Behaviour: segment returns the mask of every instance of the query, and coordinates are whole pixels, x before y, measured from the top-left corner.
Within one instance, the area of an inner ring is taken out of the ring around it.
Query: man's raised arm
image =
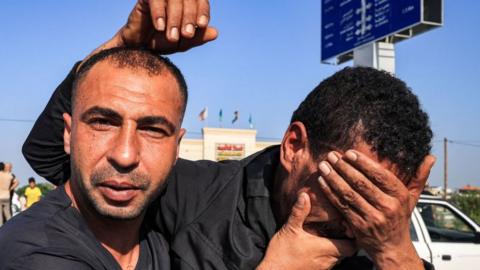
[[[210,13],[208,0],[197,0],[193,1],[179,0],[139,0],[133,8],[125,25],[108,41],[96,49],[88,56],[84,60],[88,59],[91,55],[106,49],[125,46],[132,47],[142,47],[154,50],[162,54],[168,54],[185,51],[213,40],[217,37],[217,31],[213,28],[209,27]],[[77,63],[65,79],[56,89],[43,112],[39,116],[24,144],[22,150],[24,156],[34,170],[40,175],[55,184],[63,183],[70,175],[69,156],[64,152],[63,141],[64,125],[62,115],[65,112],[71,113],[71,93],[76,71],[81,63]]]
[[[70,173],[69,156],[64,152],[63,138],[64,124],[62,114],[65,112],[71,113],[71,91],[77,64],[70,72],[61,84],[57,88],[43,111],[35,123],[22,148],[23,155],[35,172],[49,181],[57,185],[62,183],[70,177]]]

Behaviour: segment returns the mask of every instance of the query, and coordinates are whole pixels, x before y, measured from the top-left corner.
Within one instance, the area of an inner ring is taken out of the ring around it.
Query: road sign
[[[322,39],[321,41],[322,61],[329,59],[348,52],[367,43],[378,40],[418,24],[422,22],[422,0],[322,0]]]

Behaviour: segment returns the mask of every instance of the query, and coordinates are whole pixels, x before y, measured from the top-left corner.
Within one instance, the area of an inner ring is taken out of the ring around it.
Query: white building
[[[202,128],[202,139],[194,139],[184,138],[180,145],[180,157],[189,160],[197,160],[204,159],[218,161],[228,159],[241,159],[272,145],[280,144],[280,141],[257,141],[256,135],[258,131],[251,129],[238,129],[216,128]]]

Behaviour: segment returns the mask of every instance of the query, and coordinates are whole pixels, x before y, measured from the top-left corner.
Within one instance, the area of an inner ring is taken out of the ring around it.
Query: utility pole
[[[448,142],[447,138],[444,138],[444,190],[443,199],[446,199],[447,197],[448,178],[448,157],[447,146]]]

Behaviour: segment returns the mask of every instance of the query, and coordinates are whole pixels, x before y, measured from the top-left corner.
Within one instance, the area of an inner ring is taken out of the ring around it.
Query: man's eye
[[[140,130],[144,132],[145,132],[154,137],[163,137],[167,135],[167,133],[164,129],[152,126],[146,126],[144,127],[139,127],[139,131]]]
[[[113,124],[110,120],[103,118],[94,118],[89,121],[88,120],[89,125],[93,126],[94,128],[103,129],[107,128],[111,126],[113,126]]]

